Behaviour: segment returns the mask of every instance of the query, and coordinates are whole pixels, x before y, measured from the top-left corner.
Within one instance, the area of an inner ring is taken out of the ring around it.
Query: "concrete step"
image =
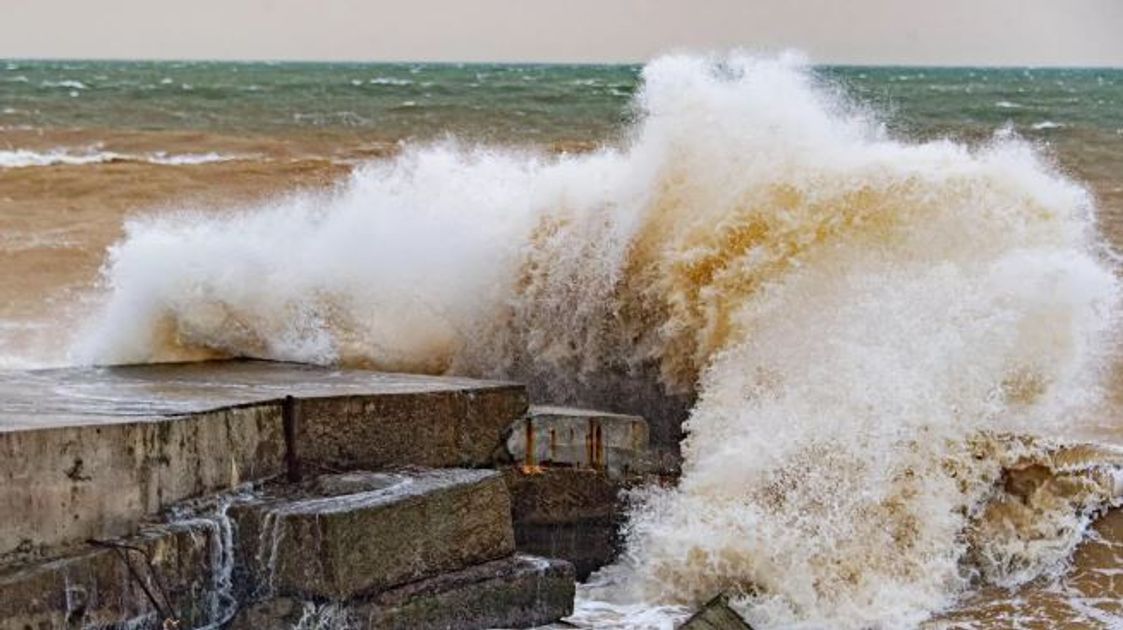
[[[514,461],[527,467],[558,466],[585,468],[603,471],[610,476],[620,478],[646,469],[648,448],[648,426],[643,417],[575,408],[548,406],[531,406],[525,417],[511,424],[506,441],[507,452]]]
[[[258,576],[249,598],[282,594],[342,601],[512,554],[514,546],[509,496],[499,473],[487,470],[447,469],[416,472],[384,473],[352,473],[322,477],[297,489],[287,488],[258,502],[231,507],[230,513],[238,528],[241,563],[247,574]]]
[[[228,547],[223,540],[228,534],[218,521],[195,520],[185,523],[147,528],[139,535],[112,543],[113,547],[88,545],[60,558],[23,567],[12,567],[0,572],[0,630],[115,627],[160,628],[165,619],[179,619],[181,628],[199,627],[222,621],[234,611],[223,554]]]
[[[267,478],[294,469],[326,465],[342,469],[412,465],[434,467],[487,465],[500,448],[507,427],[527,410],[523,386],[488,381],[389,374],[257,361],[226,361],[201,363],[0,373],[0,565],[31,556],[46,558],[88,538],[111,538],[133,534],[141,520],[180,500],[228,490],[243,482]]]
[[[401,586],[361,601],[317,605],[291,598],[278,598],[257,604],[242,611],[231,626],[231,630],[258,630],[264,628],[295,627],[344,627],[375,630],[411,630],[417,628],[439,628],[451,630],[472,630],[488,628],[526,628],[547,624],[572,614],[575,589],[573,569],[567,562],[524,555],[514,555]]]

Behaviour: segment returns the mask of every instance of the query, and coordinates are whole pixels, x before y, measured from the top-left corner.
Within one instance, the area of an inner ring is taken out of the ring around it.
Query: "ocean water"
[[[1,117],[6,128],[25,126],[38,129],[173,130],[276,133],[342,130],[391,139],[430,139],[447,135],[486,141],[521,144],[548,141],[602,141],[614,139],[637,119],[633,96],[640,85],[642,66],[433,64],[26,61],[0,61]],[[818,67],[814,74],[876,110],[889,128],[916,138],[950,135],[979,140],[1005,124],[1030,138],[1056,142],[1069,140],[1108,144],[1123,130],[1123,69],[839,67]]]
[[[563,393],[607,374],[698,397],[686,423],[682,476],[675,486],[636,491],[622,559],[582,587],[574,622],[585,627],[668,628],[717,591],[730,591],[736,608],[758,627],[1120,627],[1123,534],[1113,520],[1123,499],[1118,336],[1120,290],[1115,247],[1123,233],[1123,70],[821,68],[794,56],[768,57],[668,55],[642,67],[5,62],[0,73],[0,227],[4,228],[0,360],[14,366],[251,356],[399,370],[542,379]]]

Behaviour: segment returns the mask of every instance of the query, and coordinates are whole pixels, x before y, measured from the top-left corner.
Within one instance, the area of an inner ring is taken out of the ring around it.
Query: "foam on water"
[[[332,194],[286,198],[220,220],[184,214],[132,222],[106,265],[107,303],[74,346],[76,360],[100,362],[239,355],[439,372],[542,375],[563,386],[602,373],[649,367],[669,391],[697,391],[679,486],[641,491],[629,525],[627,555],[578,610],[612,609],[622,625],[647,626],[662,609],[671,619],[723,589],[733,591],[737,607],[759,626],[912,626],[976,585],[1015,585],[1062,566],[1094,515],[1114,501],[1116,462],[1094,455],[1071,484],[1029,481],[1033,494],[1002,485],[1012,470],[1058,471],[1063,436],[1099,409],[1101,373],[1111,352],[1119,287],[1097,238],[1092,199],[1010,131],[975,149],[949,141],[914,144],[887,136],[877,119],[816,80],[800,59],[671,56],[648,64],[636,103],[641,118],[625,147],[553,158],[454,144],[408,148],[400,158],[364,167]]]
[[[112,162],[143,162],[155,164],[180,166],[204,164],[251,158],[255,156],[245,156],[225,155],[213,152],[194,154],[170,154],[160,151],[144,155],[123,154],[94,147],[79,149],[61,147],[43,151],[24,149],[14,149],[0,150],[0,169],[39,167],[62,165],[79,165],[100,164]]]

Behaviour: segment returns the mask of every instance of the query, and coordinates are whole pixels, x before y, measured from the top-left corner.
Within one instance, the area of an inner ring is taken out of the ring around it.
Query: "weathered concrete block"
[[[526,390],[520,385],[468,381],[474,385],[437,391],[426,391],[340,398],[315,398],[300,401],[296,446],[297,455],[303,461],[313,461],[339,468],[375,469],[400,466],[445,467],[475,467],[488,465],[502,443],[506,428],[527,410]]]
[[[550,623],[572,614],[575,589],[573,568],[563,561],[518,555],[473,566],[402,586],[361,601],[315,604],[282,597],[259,603],[242,610],[231,626],[231,630],[255,630],[284,627],[348,627],[357,630],[384,630],[426,628],[438,628],[450,630],[471,630],[489,628],[527,628]]]
[[[604,410],[616,413],[634,414],[643,417],[648,423],[652,450],[660,455],[660,460],[670,464],[680,459],[679,445],[684,437],[683,425],[695,403],[694,394],[689,391],[675,392],[667,390],[660,377],[661,371],[658,361],[649,361],[623,369],[614,366],[583,373],[580,379],[559,380],[556,370],[534,370],[535,361],[523,362],[524,369],[516,369],[508,374],[509,378],[526,384],[530,399],[545,404]]]
[[[728,604],[728,597],[724,594],[719,594],[706,603],[698,611],[679,627],[679,630],[752,630],[751,626],[742,619]]]
[[[0,432],[0,561],[42,556],[45,549],[94,538],[109,538],[132,534],[141,519],[183,499],[230,489],[246,480],[275,475],[282,471],[284,445],[279,404],[218,410],[177,418]]]
[[[514,461],[529,467],[556,465],[602,470],[615,477],[621,477],[644,469],[648,450],[648,426],[642,417],[563,407],[535,406],[530,408],[526,416],[511,425],[506,442],[508,452]]]
[[[512,554],[514,547],[509,495],[500,475],[495,471],[450,469],[407,473],[352,473],[313,484],[316,492],[330,491],[331,486],[354,493],[337,496],[277,498],[264,503],[233,506],[230,511],[238,526],[242,563],[250,573],[258,573],[262,580],[253,596],[274,594],[341,600],[380,591],[405,583]]]
[[[526,395],[522,386],[469,379],[402,375],[257,361],[225,361],[107,368],[84,368],[0,373],[0,564],[16,558],[45,557],[88,538],[109,538],[131,534],[139,520],[177,501],[229,489],[241,482],[262,479],[284,472],[286,453],[338,467],[420,465],[437,467],[485,465],[501,447],[505,428],[526,410]],[[303,412],[286,441],[281,401],[291,395]]]
[[[619,532],[621,522],[616,519],[597,519],[578,522],[544,524],[528,523],[516,523],[515,528],[517,549],[521,552],[566,560],[573,565],[577,578],[582,581],[588,578],[592,573],[613,562],[619,554],[621,543]]]
[[[575,578],[573,567],[568,562],[518,554],[512,558],[490,562],[401,587],[377,596],[371,603],[357,610],[354,616],[364,628],[383,629],[444,628],[452,630],[471,630],[487,628],[525,628],[551,623],[573,613]]]
[[[179,619],[182,628],[198,627],[221,620],[232,608],[222,592],[221,552],[222,536],[216,523],[196,521],[189,523],[151,528],[134,537],[114,542],[132,549],[88,546],[63,557],[0,573],[0,630],[15,630],[61,628],[97,628],[104,627],[159,628],[166,618]]]
[[[527,475],[520,466],[505,469],[504,476],[511,496],[516,545],[520,552],[567,560],[574,565],[579,579],[585,579],[589,574],[614,560],[618,554],[620,542],[618,532],[624,517],[619,493],[627,486],[626,482],[609,478],[601,472],[585,469],[546,468]]]

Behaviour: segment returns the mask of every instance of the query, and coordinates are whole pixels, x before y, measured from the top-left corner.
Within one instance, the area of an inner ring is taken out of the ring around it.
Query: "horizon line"
[[[246,64],[328,64],[443,65],[447,66],[490,65],[594,67],[625,66],[642,67],[657,55],[644,61],[568,61],[564,60],[538,61],[489,60],[409,59],[402,58],[396,59],[264,58],[180,57],[131,57],[93,56],[89,57],[51,56],[0,56],[0,62],[92,62],[141,63],[223,63]],[[1123,65],[1115,65],[1092,63],[1083,65],[1067,63],[985,63],[973,64],[925,62],[823,62],[809,61],[811,67],[860,68],[895,68],[968,69],[1084,69],[1123,70]]]

